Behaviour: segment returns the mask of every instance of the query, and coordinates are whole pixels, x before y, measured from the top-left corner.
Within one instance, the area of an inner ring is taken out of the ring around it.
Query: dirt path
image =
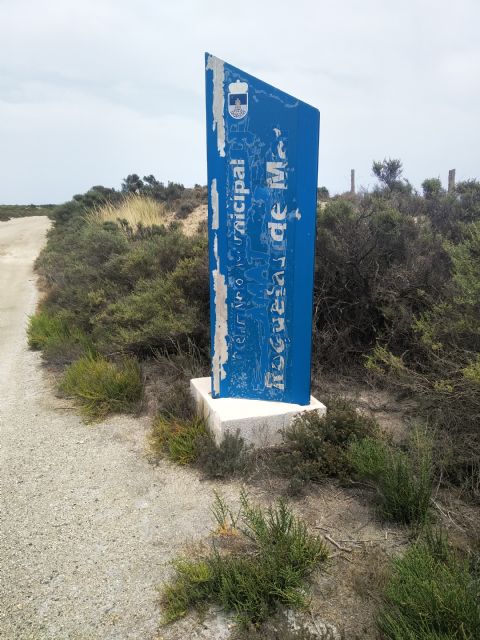
[[[45,217],[31,217],[0,223],[0,638],[7,640],[106,640],[214,637],[180,629],[158,630],[157,586],[169,572],[168,562],[187,540],[204,536],[210,527],[211,484],[200,481],[193,473],[168,465],[154,467],[148,463],[142,450],[148,421],[116,416],[96,426],[85,426],[73,410],[53,395],[51,386],[40,366],[40,356],[27,350],[25,328],[28,315],[33,312],[37,297],[32,265],[43,243],[49,224]],[[237,487],[230,485],[224,491],[230,497],[237,494]]]

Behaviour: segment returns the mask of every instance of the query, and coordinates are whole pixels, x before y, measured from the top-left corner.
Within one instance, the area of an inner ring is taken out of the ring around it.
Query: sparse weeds
[[[74,397],[79,403],[83,414],[87,420],[103,419],[108,413],[133,411],[137,408],[142,395],[142,381],[140,369],[137,361],[132,358],[125,358],[118,363],[112,362],[101,356],[89,354],[72,363],[67,369],[60,384],[60,389],[68,395]]]
[[[306,606],[305,579],[319,564],[327,559],[327,551],[323,541],[309,533],[304,522],[294,516],[287,504],[280,500],[277,504],[266,509],[251,505],[246,495],[242,493],[239,520],[242,524],[238,529],[246,544],[241,551],[219,551],[214,540],[210,551],[192,560],[184,558],[174,561],[175,573],[173,580],[163,588],[162,597],[164,623],[170,622],[184,616],[190,608],[204,608],[213,603],[220,605],[225,611],[233,611],[241,625],[264,620],[281,604],[291,607]],[[224,519],[226,506],[223,502],[217,516]]]
[[[366,547],[356,555],[356,563],[352,566],[352,570],[350,576],[351,585],[354,592],[364,600],[379,602],[383,598],[383,594],[390,574],[390,560],[384,549],[380,547]]]
[[[414,544],[403,557],[394,560],[392,573],[385,591],[385,604],[378,620],[379,626],[385,640],[474,640],[480,637],[480,577],[470,570],[468,561],[451,548],[442,534],[428,532],[425,537]]]
[[[405,450],[399,449],[386,441],[378,438],[368,438],[351,443],[348,454],[349,462],[357,474],[362,478],[373,482],[379,493],[381,512],[386,519],[408,524],[422,525],[427,521],[433,485],[434,470],[432,458],[432,444],[429,436],[425,431],[415,430]]]
[[[159,400],[160,412],[153,421],[149,439],[152,451],[157,456],[165,456],[172,461],[183,465],[195,463],[198,459],[204,440],[209,438],[205,421],[197,415],[194,402],[188,384],[184,378],[180,377],[173,380]],[[172,362],[167,356],[160,358],[156,355],[157,363],[166,366],[166,373],[172,375]]]
[[[234,535],[238,532],[237,525],[240,515],[240,511],[234,513],[221,494],[216,491],[214,491],[215,498],[211,508],[211,511],[218,526],[216,530],[216,533],[223,536]]]

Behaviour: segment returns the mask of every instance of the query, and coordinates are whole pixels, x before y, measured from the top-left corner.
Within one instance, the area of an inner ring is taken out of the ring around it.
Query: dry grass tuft
[[[119,204],[106,203],[87,214],[87,221],[96,223],[126,221],[131,229],[136,230],[140,227],[150,227],[168,223],[170,217],[167,213],[164,204],[147,197],[132,194],[125,197],[123,201]]]
[[[112,222],[120,225],[125,234],[129,228],[134,233],[142,229],[163,225],[168,226],[173,223],[179,225],[185,235],[194,237],[199,231],[199,224],[206,224],[207,218],[207,205],[201,205],[195,208],[187,217],[179,218],[177,213],[173,210],[168,210],[164,202],[159,202],[149,197],[134,194],[130,194],[119,203],[106,203],[93,209],[86,214],[87,223],[99,223]]]

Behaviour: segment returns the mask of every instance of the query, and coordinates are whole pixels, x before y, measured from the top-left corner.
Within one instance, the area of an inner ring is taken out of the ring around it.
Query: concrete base
[[[192,379],[190,383],[190,389],[197,405],[198,413],[206,418],[211,431],[218,443],[222,440],[226,432],[234,433],[238,430],[246,442],[257,447],[261,447],[279,443],[282,439],[281,430],[289,426],[294,416],[306,411],[315,411],[320,415],[325,415],[326,407],[312,396],[309,405],[304,405],[257,400],[230,398],[213,399],[211,395],[211,377]]]

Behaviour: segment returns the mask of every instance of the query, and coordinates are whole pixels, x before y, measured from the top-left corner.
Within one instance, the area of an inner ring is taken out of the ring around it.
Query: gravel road
[[[37,295],[32,265],[44,241],[49,222],[45,217],[30,217],[0,223],[0,636],[4,640],[94,640],[214,638],[206,629],[199,635],[190,627],[158,629],[159,613],[156,588],[169,573],[169,561],[187,541],[204,536],[212,525],[209,511],[213,487],[190,472],[166,463],[155,468],[147,461],[144,448],[148,419],[118,416],[93,426],[85,425],[68,403],[55,397],[52,382],[41,367],[39,354],[27,350],[25,328],[28,315],[34,311]],[[237,486],[225,486],[226,497],[237,495]]]

